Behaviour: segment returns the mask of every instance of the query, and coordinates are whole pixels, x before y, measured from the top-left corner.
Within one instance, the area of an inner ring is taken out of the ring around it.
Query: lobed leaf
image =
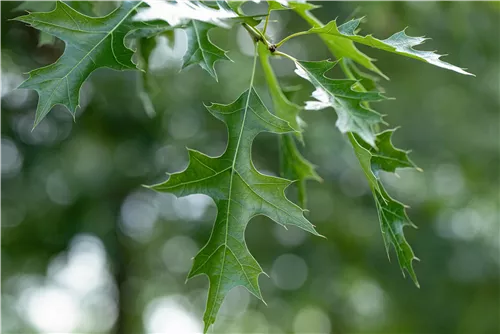
[[[337,37],[337,40],[348,40],[386,51],[415,59],[446,69],[462,74],[469,75],[474,75],[460,68],[439,59],[443,56],[431,51],[414,50],[414,47],[422,44],[428,38],[420,37],[414,37],[408,36],[404,30],[396,33],[386,39],[382,40],[376,38],[371,35],[363,36],[357,35],[356,31],[362,18],[358,18],[347,22],[337,27],[336,19],[321,27],[314,27],[309,30],[310,33],[315,33],[328,36]]]
[[[356,47],[353,41],[346,38],[341,38],[337,36],[324,34],[319,35],[325,44],[336,58],[349,58],[368,69],[387,79],[388,79],[378,67],[373,62],[374,60],[356,48]],[[322,22],[315,17],[310,11],[321,7],[305,2],[300,2],[296,1],[290,3],[291,8],[314,28],[319,28],[323,27]]]
[[[183,63],[182,68],[185,68],[191,65],[196,64],[200,65],[205,70],[214,78],[218,80],[215,70],[215,63],[220,60],[230,60],[225,51],[213,44],[210,39],[208,34],[211,29],[217,27],[214,25],[209,23],[192,20],[187,26],[185,30],[188,38],[188,47],[186,53],[183,58]]]
[[[60,104],[65,106],[74,116],[79,105],[81,86],[94,70],[104,67],[119,70],[135,69],[136,65],[131,60],[133,51],[124,45],[124,39],[130,32],[140,29],[152,29],[151,25],[139,22],[133,22],[131,19],[137,8],[141,6],[141,2],[126,2],[109,14],[103,17],[92,17],[84,15],[62,2],[57,2],[54,10],[50,12],[31,13],[16,19],[64,41],[66,45],[63,55],[53,64],[31,71],[28,79],[21,84],[20,88],[34,89],[38,92],[39,98],[34,125],[35,126],[49,113],[53,106]],[[165,25],[161,29],[171,29]]]
[[[342,133],[352,132],[357,134],[365,141],[375,147],[375,136],[373,132],[372,127],[382,122],[382,115],[362,104],[362,102],[376,101],[383,100],[385,97],[378,92],[366,92],[353,89],[357,82],[356,80],[344,79],[332,79],[325,76],[325,73],[332,69],[338,63],[327,61],[305,61],[295,60],[296,67],[296,73],[300,76],[311,82],[316,89],[312,96],[318,101],[309,101],[306,105],[306,109],[313,110],[318,110],[330,107],[334,108],[338,116],[336,125]]]
[[[243,237],[249,220],[256,215],[265,215],[284,227],[294,225],[319,236],[312,224],[304,217],[303,210],[285,197],[284,191],[292,182],[282,178],[263,175],[256,170],[251,160],[251,146],[256,135],[264,131],[280,134],[293,133],[294,129],[285,121],[271,114],[264,105],[254,89],[246,90],[235,102],[228,105],[214,104],[208,107],[210,113],[225,123],[228,129],[228,141],[226,151],[219,157],[214,158],[189,149],[190,163],[184,171],[170,175],[168,181],[151,187],[157,191],[168,192],[180,197],[192,194],[205,194],[213,199],[219,211],[209,240],[196,256],[188,278],[203,274],[208,276],[210,283],[209,293],[204,318],[206,332],[215,319],[218,311],[227,293],[236,286],[243,286],[260,300],[262,297],[258,283],[258,277],[263,272],[260,266],[250,253]]]
[[[412,265],[412,260],[418,260],[404,236],[403,227],[408,226],[416,227],[410,220],[407,215],[405,205],[395,200],[388,195],[381,182],[379,176],[379,171],[394,172],[398,168],[414,168],[419,170],[408,157],[408,152],[397,149],[393,146],[391,140],[394,130],[387,130],[377,135],[376,140],[376,146],[379,148],[376,150],[365,142],[358,136],[350,134],[349,138],[363,170],[367,178],[374,197],[379,217],[382,234],[387,253],[389,257],[389,248],[392,244],[396,252],[399,263],[404,275],[404,269],[408,272],[410,276],[417,286],[419,286],[417,278]]]

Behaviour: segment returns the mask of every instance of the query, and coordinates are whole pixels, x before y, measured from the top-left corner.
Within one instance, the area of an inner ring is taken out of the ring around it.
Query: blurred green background
[[[408,35],[433,37],[422,48],[451,54],[445,60],[468,69],[478,77],[466,77],[413,60],[361,47],[392,80],[379,82],[394,100],[373,104],[392,126],[402,125],[393,139],[398,147],[413,150],[411,157],[425,172],[399,170],[399,177],[384,175],[389,192],[411,207],[408,214],[420,229],[405,229],[406,236],[421,262],[414,263],[422,288],[403,278],[393,252],[389,263],[381,237],[376,210],[367,183],[349,144],[334,126],[336,116],[332,109],[302,113],[307,124],[304,154],[317,166],[324,183],[308,182],[310,219],[328,240],[311,236],[297,229],[286,231],[263,216],[253,219],[246,232],[248,247],[270,277],[259,278],[267,307],[242,288],[231,291],[211,332],[217,333],[498,333],[500,316],[499,245],[500,6],[498,2],[326,2],[314,13],[325,22],[338,16],[340,23],[352,17],[367,16],[362,32],[385,38],[409,25]],[[65,109],[57,106],[35,130],[31,131],[38,96],[34,91],[14,90],[29,70],[55,62],[65,48],[61,41],[39,47],[39,32],[9,19],[24,13],[15,9],[21,2],[1,2],[2,16],[1,209],[2,333],[199,333],[209,281],[203,276],[184,283],[192,258],[207,240],[217,211],[209,198],[201,195],[177,199],[169,194],[157,194],[140,186],[166,179],[165,172],[181,171],[187,164],[187,146],[215,156],[223,152],[227,136],[225,127],[204,109],[203,102],[231,103],[249,84],[252,44],[244,29],[213,29],[211,37],[235,62],[218,62],[219,84],[198,66],[178,72],[186,44],[184,32],[177,31],[173,50],[165,38],[160,38],[150,60],[150,72],[146,80],[156,114],[147,113],[138,93],[139,73],[101,69],[91,75],[81,91],[82,106],[75,123]],[[257,168],[264,173],[278,173],[276,135],[261,135],[255,140],[253,157]],[[317,60],[332,58],[317,36],[304,36],[287,43],[283,50],[300,59]],[[301,105],[313,91],[311,85],[294,74],[292,62],[277,59],[273,64],[284,88],[300,85],[289,97]],[[277,41],[288,34],[308,27],[294,12],[274,12],[269,34]],[[271,109],[261,68],[257,70],[256,87]],[[265,13],[266,4],[247,4],[248,12]],[[103,13],[113,7],[113,2],[98,5]],[[330,76],[341,78],[340,69],[334,69]]]

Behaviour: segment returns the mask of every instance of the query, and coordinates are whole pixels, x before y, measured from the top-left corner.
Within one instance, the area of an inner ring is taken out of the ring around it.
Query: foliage
[[[405,211],[405,205],[388,196],[380,180],[380,171],[395,173],[397,168],[416,168],[405,152],[395,148],[391,141],[393,130],[379,131],[385,124],[382,115],[371,109],[369,103],[384,99],[373,76],[359,71],[354,62],[377,75],[385,77],[369,57],[358,50],[354,43],[359,43],[398,55],[420,60],[436,66],[463,74],[470,74],[462,69],[442,61],[436,53],[412,49],[426,40],[421,37],[409,37],[403,30],[384,40],[356,34],[361,19],[352,20],[339,26],[334,20],[323,26],[310,12],[315,6],[305,3],[270,2],[268,12],[262,30],[257,26],[258,20],[245,15],[241,5],[218,3],[215,9],[202,5],[172,6],[168,18],[147,14],[152,8],[141,2],[124,2],[110,14],[102,17],[91,17],[83,14],[60,1],[52,12],[31,13],[16,19],[64,41],[66,45],[65,53],[53,64],[30,72],[30,77],[19,87],[37,90],[39,97],[34,126],[39,124],[56,104],[65,105],[74,116],[79,104],[81,86],[95,69],[105,67],[117,70],[147,69],[148,56],[155,44],[147,45],[144,41],[174,29],[185,29],[188,37],[188,49],[184,58],[183,68],[196,63],[216,79],[215,62],[228,58],[223,50],[210,41],[209,32],[216,26],[227,28],[241,23],[255,42],[255,59],[249,88],[234,102],[228,105],[214,104],[208,107],[209,112],[227,125],[229,137],[226,150],[220,157],[214,158],[193,150],[189,150],[190,164],[184,171],[170,175],[168,181],[151,187],[157,191],[168,192],[180,197],[192,194],[204,194],[212,197],[218,208],[218,214],[209,240],[195,258],[189,278],[203,273],[209,277],[210,289],[204,318],[206,331],[215,321],[218,310],[229,290],[240,285],[262,300],[257,278],[263,271],[246,247],[244,233],[249,220],[256,215],[265,215],[284,227],[294,225],[319,236],[312,224],[304,217],[302,209],[288,200],[283,192],[297,179],[301,206],[306,204],[305,180],[320,180],[313,167],[299,152],[297,145],[303,142],[301,134],[305,129],[299,116],[302,108],[290,102],[283,93],[270,65],[269,58],[278,56],[292,60],[297,68],[296,73],[310,82],[316,89],[312,96],[317,100],[306,102],[305,109],[333,108],[337,114],[336,127],[347,135],[372,190],[378,212],[383,239],[388,253],[390,245],[394,247],[402,270],[406,270],[418,286],[412,262],[416,258],[403,233],[404,226],[413,226]],[[263,175],[256,170],[251,159],[251,149],[254,136],[264,131],[280,134],[281,162],[281,178]],[[334,62],[298,60],[278,49],[290,39],[307,34],[318,34],[338,60]],[[267,38],[266,31],[271,10],[294,10],[313,27],[309,30],[293,34],[274,44]],[[260,57],[273,102],[275,116],[269,112],[253,87],[256,60]],[[325,74],[338,64],[348,78],[334,80]],[[138,49],[138,66],[133,61],[134,43]]]

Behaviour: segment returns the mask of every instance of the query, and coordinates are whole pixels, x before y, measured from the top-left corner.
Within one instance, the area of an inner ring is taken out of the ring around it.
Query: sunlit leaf
[[[194,20],[209,23],[218,26],[228,28],[229,26],[227,20],[239,16],[233,11],[220,6],[217,8],[213,8],[205,5],[199,2],[189,1],[179,1],[145,0],[149,7],[140,9],[138,13],[133,19],[137,21],[145,21],[162,20],[166,21],[169,25],[174,26],[184,23],[190,20]]]
[[[338,62],[320,61],[315,62],[305,61],[294,61],[297,67],[296,73],[312,83],[316,89],[312,95],[317,101],[308,101],[306,104],[306,109],[313,110],[319,110],[330,107],[334,108],[338,116],[336,125],[342,133],[352,132],[357,134],[370,145],[375,146],[375,136],[373,132],[372,127],[382,122],[382,116],[378,113],[362,104],[362,102],[379,101],[385,98],[378,92],[364,92],[352,89],[357,81],[348,79],[332,79],[325,76],[325,73],[332,69]]]

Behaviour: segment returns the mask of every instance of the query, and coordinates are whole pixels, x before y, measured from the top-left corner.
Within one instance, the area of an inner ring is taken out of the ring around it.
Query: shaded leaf
[[[298,149],[292,134],[286,134],[280,138],[279,144],[280,156],[280,175],[285,178],[297,181],[299,205],[305,209],[307,200],[306,189],[306,180],[312,180],[321,181],[321,178],[316,173],[312,164],[304,158]],[[270,60],[270,53],[262,43],[259,47],[259,55],[272,99],[275,113],[278,117],[288,121],[291,126],[298,131],[301,131],[301,125],[303,122],[299,120],[299,112],[303,109],[288,100],[281,89],[278,81],[271,67]],[[302,137],[300,132],[296,132],[296,136],[302,143]]]
[[[251,160],[251,146],[256,135],[264,131],[282,134],[291,133],[295,130],[285,121],[271,114],[264,105],[254,89],[246,90],[235,102],[228,105],[214,104],[208,107],[210,113],[225,123],[228,129],[228,142],[226,150],[220,157],[211,157],[189,149],[190,163],[184,171],[170,175],[168,181],[151,187],[158,191],[172,193],[179,197],[195,194],[205,194],[213,199],[219,211],[209,241],[196,256],[188,278],[203,274],[208,276],[210,284],[207,306],[204,317],[205,331],[214,323],[217,313],[227,293],[236,286],[243,286],[255,296],[262,299],[257,277],[263,272],[260,266],[250,253],[243,237],[249,220],[256,215],[265,215],[283,226],[294,225],[312,233],[318,235],[313,226],[303,215],[303,210],[285,197],[284,191],[292,182],[288,180],[261,174],[255,168]]]
[[[306,180],[313,180],[321,182],[322,178],[315,172],[315,166],[302,156],[298,148],[294,138],[289,134],[280,138],[279,146],[280,148],[280,173],[282,177],[297,181],[298,197],[298,203],[303,208],[307,208],[307,201]]]
[[[55,37],[46,33],[42,32],[40,32],[38,46],[39,47],[46,45],[52,45],[55,43],[56,39]]]
[[[374,197],[378,213],[384,243],[388,257],[391,244],[396,252],[399,264],[405,276],[405,269],[418,287],[419,285],[417,278],[412,265],[413,260],[418,260],[415,256],[410,246],[404,236],[403,228],[406,226],[416,227],[410,220],[407,215],[405,205],[395,200],[388,195],[381,182],[379,176],[379,171],[394,172],[398,168],[414,168],[418,169],[408,157],[408,152],[397,149],[393,146],[391,140],[394,130],[387,130],[377,135],[376,142],[377,150],[372,147],[365,142],[358,136],[349,133],[349,138],[363,170],[367,178]]]
[[[144,109],[146,113],[149,117],[154,117],[156,113],[153,102],[151,97],[150,80],[151,73],[149,73],[149,61],[151,54],[157,45],[157,41],[155,37],[144,38],[139,38],[137,42],[137,48],[136,52],[137,60],[137,67],[143,70],[138,73],[138,77],[137,84],[138,95],[142,103]]]
[[[188,38],[188,47],[186,53],[183,58],[183,63],[182,68],[185,68],[191,65],[196,64],[200,65],[205,70],[214,78],[218,80],[215,70],[215,63],[220,60],[230,60],[225,51],[221,49],[212,43],[208,35],[209,31],[216,26],[212,24],[193,20],[187,26],[185,30]]]
[[[19,87],[37,90],[39,98],[35,119],[35,127],[55,105],[60,104],[66,106],[73,115],[79,105],[79,93],[82,85],[91,73],[98,68],[105,67],[117,70],[134,69],[135,67],[131,60],[133,52],[124,45],[124,37],[133,29],[137,29],[143,26],[142,24],[135,24],[129,19],[141,3],[139,2],[125,2],[118,8],[105,17],[95,18],[83,15],[62,2],[57,2],[56,7],[53,11],[45,13],[34,13],[16,18],[16,20],[27,23],[36,28],[57,37],[65,42],[66,48],[63,54],[56,63],[31,71],[29,78]]]
[[[378,91],[384,94],[384,89],[380,86],[379,81],[380,83],[380,77],[372,74],[366,73],[360,70],[355,63],[351,59],[347,58],[343,58],[342,61],[344,61],[356,80],[358,80],[358,84],[354,87],[358,87],[360,90],[373,91]]]

